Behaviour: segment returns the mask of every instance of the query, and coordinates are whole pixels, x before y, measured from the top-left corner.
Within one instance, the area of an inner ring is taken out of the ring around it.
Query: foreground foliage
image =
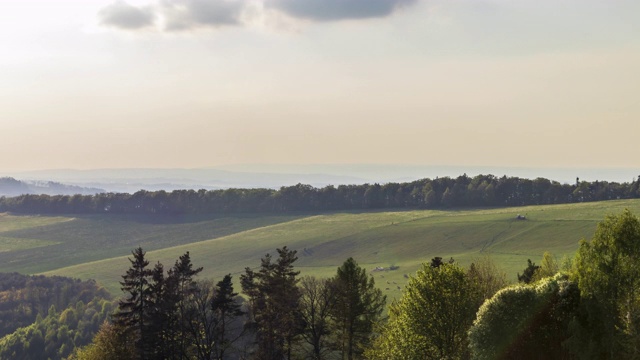
[[[260,269],[256,272],[247,268],[241,279],[243,292],[248,295],[251,323],[256,335],[257,348],[255,353],[257,359],[291,359],[293,348],[294,338],[300,331],[299,310],[300,292],[297,286],[299,272],[294,270],[293,263],[297,260],[296,251],[290,251],[286,246],[278,251],[278,257],[274,262],[269,254],[263,257]]]
[[[241,300],[234,291],[230,274],[216,284],[194,279],[202,269],[193,267],[188,251],[166,272],[160,262],[151,267],[142,248],[134,250],[130,268],[123,277],[122,288],[125,294],[111,323],[104,323],[90,345],[72,353],[70,359],[84,360],[93,359],[339,359],[631,359],[640,358],[640,224],[637,217],[626,211],[616,216],[609,216],[600,224],[591,242],[582,241],[576,259],[563,263],[562,270],[551,253],[545,253],[539,267],[529,260],[519,284],[506,287],[505,274],[487,258],[477,260],[467,269],[438,257],[427,263],[410,279],[401,299],[390,304],[388,321],[381,321],[380,316],[386,299],[376,287],[372,276],[352,258],[347,259],[330,279],[300,278],[295,266],[297,252],[286,247],[277,250],[277,258],[265,254],[259,267],[246,269],[240,280],[248,301]],[[76,346],[101,323],[101,314],[109,311],[108,301],[86,303],[79,301],[72,308],[59,313],[51,306],[46,317],[38,316],[35,322],[0,340],[0,349],[9,351],[0,358],[63,358],[74,350],[65,344],[70,337]],[[90,314],[91,325],[75,326],[80,320],[87,321]]]
[[[177,260],[172,268],[165,272],[163,265],[159,262],[151,269],[145,253],[140,247],[132,251],[131,266],[123,276],[122,289],[125,295],[120,301],[112,323],[103,325],[92,344],[75,352],[72,359],[81,360],[120,359],[223,359],[230,349],[230,344],[239,337],[233,333],[239,330],[233,321],[242,315],[240,301],[231,284],[231,276],[228,275],[214,287],[210,282],[196,282],[195,277],[203,268],[194,268],[188,251]]]
[[[400,300],[391,304],[389,308],[389,322],[382,326],[380,336],[376,339],[372,348],[365,353],[369,359],[455,359],[467,357],[467,331],[472,322],[483,295],[480,287],[473,277],[468,276],[463,268],[453,263],[440,263],[432,262],[431,266],[425,263],[415,276],[411,277]]]
[[[622,214],[615,216],[611,215],[598,225],[595,235],[591,241],[581,241],[576,260],[575,278],[578,282],[583,300],[581,308],[581,315],[576,321],[575,327],[576,335],[575,350],[585,358],[640,358],[640,220],[626,209]]]
[[[470,332],[472,354],[479,359],[509,359],[513,358],[530,359],[640,359],[640,233],[640,220],[626,209],[622,214],[608,216],[598,226],[595,234],[591,241],[582,240],[570,273],[543,278],[559,268],[551,255],[545,254],[541,267],[532,272],[531,284],[513,286],[500,291],[483,305]]]
[[[336,291],[336,302],[332,314],[336,326],[334,330],[338,342],[337,347],[343,359],[358,359],[369,344],[374,325],[379,318],[384,309],[386,298],[379,289],[375,287],[375,282],[372,276],[367,275],[366,270],[360,267],[353,258],[349,258],[338,270],[333,280]]]
[[[482,305],[469,332],[470,348],[474,359],[560,359],[571,358],[563,344],[570,336],[568,325],[575,315],[579,299],[579,293],[576,284],[569,281],[566,275],[559,274],[553,277],[545,278],[536,284],[526,285],[516,285],[503,289]]]

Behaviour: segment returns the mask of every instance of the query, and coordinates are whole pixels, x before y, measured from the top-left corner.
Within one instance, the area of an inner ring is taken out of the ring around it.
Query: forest
[[[31,276],[14,273],[0,273],[0,359],[63,359],[70,355],[75,348],[89,344],[103,322],[108,320],[115,308],[112,296],[103,288],[93,281],[83,281],[60,277]]]
[[[112,303],[95,283],[60,278],[30,277],[14,274],[3,274],[2,297],[18,298],[28,293],[25,289],[40,287],[41,301],[20,300],[20,306],[3,307],[2,319],[17,319],[0,343],[0,358],[97,360],[106,359],[480,359],[632,359],[640,357],[640,270],[640,219],[628,210],[616,215],[610,215],[600,222],[592,239],[582,240],[574,257],[559,260],[547,251],[538,265],[530,259],[517,276],[518,282],[510,285],[507,276],[491,258],[484,257],[464,268],[452,258],[434,257],[409,277],[401,297],[389,302],[376,285],[372,272],[362,267],[352,258],[346,259],[331,278],[303,277],[296,268],[297,252],[284,247],[264,256],[258,264],[252,264],[234,280],[230,274],[217,282],[197,278],[202,269],[193,264],[187,251],[167,270],[160,261],[153,264],[141,247],[133,250],[121,282],[122,297]]]
[[[454,178],[446,177],[399,183],[327,186],[323,188],[315,188],[309,185],[300,184],[282,187],[278,190],[270,189],[180,190],[170,192],[141,190],[133,194],[123,193],[104,193],[93,195],[41,195],[27,194],[11,197],[0,197],[0,212],[10,212],[22,214],[91,214],[106,213],[129,214],[167,214],[254,213],[279,213],[301,211],[317,211],[414,208],[427,209],[474,207],[498,207],[571,203],[621,199],[631,199],[640,197],[640,177],[635,181],[624,183],[601,181],[588,182],[577,179],[574,184],[564,184],[542,178],[532,180],[515,177],[484,175],[470,177],[465,174]]]

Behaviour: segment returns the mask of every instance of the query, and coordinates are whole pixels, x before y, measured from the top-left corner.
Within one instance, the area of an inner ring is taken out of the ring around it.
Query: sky
[[[329,0],[70,0],[64,1],[0,0],[0,170],[123,168],[190,168],[240,164],[407,164],[461,166],[620,168],[640,167],[637,138],[640,133],[640,2],[636,0]]]

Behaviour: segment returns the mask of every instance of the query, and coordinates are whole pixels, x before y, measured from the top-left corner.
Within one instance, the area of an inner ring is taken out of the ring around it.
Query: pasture
[[[398,270],[372,272],[378,285],[390,298],[399,297],[407,276],[412,275],[422,263],[436,256],[453,259],[466,266],[475,259],[488,255],[506,272],[510,280],[515,281],[517,272],[524,270],[527,258],[538,263],[544,251],[550,251],[560,259],[564,256],[572,257],[581,238],[590,239],[598,223],[608,214],[616,214],[627,208],[640,215],[640,200],[617,201],[528,207],[442,211],[427,210],[370,212],[343,212],[316,214],[168,217],[91,216],[70,218],[58,217],[36,217],[4,215],[0,218],[0,270],[95,279],[115,294],[119,294],[119,279],[129,266],[127,258],[134,247],[143,246],[152,264],[160,260],[168,269],[183,252],[189,251],[194,265],[204,267],[201,277],[220,279],[227,273],[232,273],[238,290],[238,277],[245,267],[258,267],[263,255],[283,246],[298,250],[299,259],[296,265],[303,275],[332,276],[339,265],[351,256],[370,271],[377,267],[397,266]],[[515,219],[518,214],[526,216],[526,220]]]

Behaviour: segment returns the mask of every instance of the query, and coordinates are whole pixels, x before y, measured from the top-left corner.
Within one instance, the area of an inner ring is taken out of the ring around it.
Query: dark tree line
[[[269,254],[265,256],[258,271],[247,268],[241,279],[243,291],[249,298],[248,305],[249,321],[247,325],[252,328],[255,336],[255,346],[251,351],[251,358],[262,360],[283,359],[296,359],[302,356],[307,359],[361,359],[364,350],[370,341],[374,325],[379,319],[385,305],[386,299],[381,290],[376,288],[374,280],[352,257],[346,260],[332,279],[318,279],[314,277],[297,278],[299,272],[294,270],[293,263],[297,260],[296,251],[288,250],[286,246],[278,251],[278,257],[274,262]]]
[[[472,207],[513,206],[553,204],[636,198],[640,197],[640,179],[629,183],[599,181],[591,182],[576,180],[575,184],[564,184],[542,178],[532,180],[515,177],[484,175],[469,177],[465,174],[454,178],[446,177],[399,183],[328,186],[320,188],[302,184],[280,188],[279,190],[266,189],[185,190],[151,192],[142,190],[133,194],[119,193],[105,193],[94,195],[53,196],[47,195],[22,195],[14,197],[0,197],[0,212],[6,211],[31,214],[85,214],[106,213],[129,214],[198,214],[221,213],[277,213],[297,211],[318,211],[398,208],[449,208]]]
[[[288,359],[360,359],[371,338],[374,327],[384,308],[386,298],[375,286],[373,278],[350,257],[338,270],[336,276],[327,280],[310,277],[299,278],[299,271],[295,271],[296,251],[285,247],[277,250],[277,258],[267,254],[262,258],[260,266],[254,269],[248,268],[239,278],[246,301],[234,292],[230,274],[214,286],[211,282],[194,279],[203,268],[194,268],[188,252],[179,258],[167,272],[160,262],[151,267],[144,251],[139,247],[132,252],[131,264],[121,283],[124,294],[111,323],[105,323],[89,346],[77,350],[69,359],[80,360],[196,359],[200,360],[243,359],[271,360]]]
[[[118,310],[113,317],[113,325],[97,336],[103,339],[94,340],[92,347],[80,351],[77,355],[79,359],[113,358],[124,359],[223,359],[230,343],[237,337],[232,326],[234,319],[239,318],[242,314],[240,301],[233,289],[230,274],[214,286],[208,282],[196,282],[195,278],[202,268],[194,268],[188,251],[177,260],[172,268],[165,272],[164,267],[160,262],[151,267],[141,247],[132,251],[131,265],[124,276],[121,285],[125,296],[119,302]],[[104,342],[118,345],[100,349],[97,344],[110,336],[116,339],[111,342]]]

